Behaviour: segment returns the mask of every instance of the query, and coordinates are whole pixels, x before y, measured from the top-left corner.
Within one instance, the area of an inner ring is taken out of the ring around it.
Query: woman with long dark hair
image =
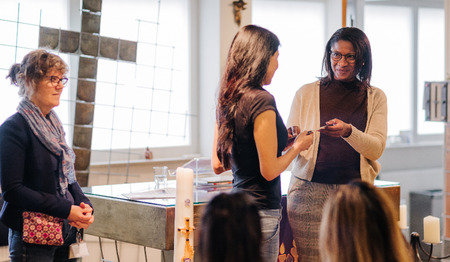
[[[280,44],[278,38],[272,32],[252,24],[241,28],[234,38],[229,51],[226,67],[224,72],[219,91],[216,115],[216,126],[212,158],[214,171],[218,173],[231,169],[233,173],[233,190],[242,190],[255,197],[260,212],[263,237],[262,248],[262,257],[265,262],[276,262],[279,250],[279,223],[281,219],[281,194],[280,175],[300,152],[307,149],[312,144],[312,137],[303,132],[287,147],[288,135],[286,128],[278,112],[274,98],[263,86],[269,85],[278,66],[278,48]]]
[[[204,211],[201,219],[199,239],[199,252],[202,262],[261,262],[260,244],[262,236],[260,218],[257,207],[252,197],[243,192],[234,192],[232,193],[222,193],[214,197],[207,205]]]
[[[305,85],[298,90],[292,104],[290,115],[288,121],[289,130],[295,132],[302,130],[318,130],[313,133],[314,139],[313,144],[306,153],[296,159],[293,166],[291,180],[288,192],[287,210],[298,252],[302,262],[319,260],[318,238],[323,206],[329,195],[341,184],[345,184],[354,179],[362,180],[372,183],[380,170],[380,165],[377,161],[384,151],[387,137],[387,100],[383,91],[370,85],[372,66],[372,60],[370,44],[366,35],[358,28],[349,27],[339,29],[332,35],[327,44],[324,52],[322,77],[318,81]]]

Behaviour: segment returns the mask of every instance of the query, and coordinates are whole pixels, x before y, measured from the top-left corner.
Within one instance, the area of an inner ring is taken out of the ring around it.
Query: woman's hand
[[[299,149],[300,152],[308,149],[312,144],[314,136],[310,133],[307,131],[303,131],[296,137],[294,143],[293,142],[293,147]]]
[[[339,119],[335,118],[325,123],[327,125],[325,128],[318,130],[320,132],[325,135],[331,136],[334,137],[347,137],[351,135],[352,131],[351,125],[346,123]]]
[[[212,167],[215,174],[220,174],[228,170],[230,169],[225,169],[223,165],[219,159],[217,153],[217,148],[218,130],[218,125],[216,121],[215,128],[213,144],[212,157],[211,156]]]
[[[300,128],[297,126],[292,126],[287,129],[288,133],[288,139],[287,144],[283,151],[285,151],[290,148],[293,144],[295,140],[295,139],[300,132]]]
[[[93,214],[91,218],[87,223],[79,222],[69,222],[70,225],[79,229],[81,228],[86,229],[94,222],[94,217]]]
[[[84,203],[85,202],[80,202],[80,206],[72,205],[70,213],[68,218],[69,222],[70,225],[79,228],[88,228],[90,224],[92,224],[94,220],[94,218],[93,213],[92,215],[93,210],[89,205]]]

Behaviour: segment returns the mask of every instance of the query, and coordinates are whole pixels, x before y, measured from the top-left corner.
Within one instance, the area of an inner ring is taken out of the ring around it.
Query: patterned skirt
[[[325,203],[329,196],[331,194],[337,189],[339,185],[333,184],[325,184],[312,182],[292,176],[289,187],[287,202],[287,211],[291,228],[293,233],[294,240],[296,245],[299,258],[299,262],[315,262],[320,261],[319,248],[318,249],[319,232],[322,215],[322,211]]]

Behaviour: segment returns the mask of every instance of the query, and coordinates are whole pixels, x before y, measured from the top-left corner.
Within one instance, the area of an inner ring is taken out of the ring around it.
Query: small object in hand
[[[294,140],[295,140],[297,136],[295,136],[297,135],[293,136],[290,138],[288,138],[287,144],[291,144],[290,143],[294,142]]]
[[[324,129],[326,126],[335,126],[337,124],[335,120],[332,120],[332,123],[330,124],[327,123],[324,127],[323,125]]]
[[[328,126],[335,126],[336,124],[335,120],[332,124],[327,124],[323,126],[321,126],[318,130],[326,129]]]
[[[319,131],[325,129],[329,126],[335,126],[336,125],[335,121],[331,124],[327,124],[323,126],[322,126],[318,129],[313,131]]]

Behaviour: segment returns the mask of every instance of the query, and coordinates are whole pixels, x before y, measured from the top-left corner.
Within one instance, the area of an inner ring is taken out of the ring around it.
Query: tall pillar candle
[[[193,170],[191,169],[178,167],[176,173],[176,195],[174,239],[174,262],[194,261],[185,258],[187,257],[186,253],[189,244],[191,249],[194,245],[193,220],[193,211]],[[189,219],[189,225],[187,225],[186,218]]]
[[[407,227],[407,206],[405,205],[400,205],[399,210],[399,227],[402,229],[406,229]]]
[[[440,243],[440,219],[436,217],[430,216],[426,216],[423,221],[424,225],[424,237],[423,241],[427,243],[431,243],[433,244]]]

